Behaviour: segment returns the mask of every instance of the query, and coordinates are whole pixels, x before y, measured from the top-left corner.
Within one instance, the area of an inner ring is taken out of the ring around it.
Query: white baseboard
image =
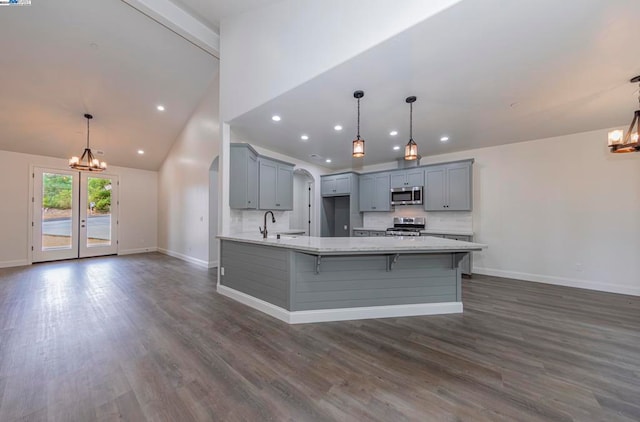
[[[214,268],[218,267],[218,261],[209,261],[208,266],[208,268]]]
[[[143,253],[148,253],[155,252],[159,249],[156,247],[149,247],[145,248],[129,249],[124,250],[120,250],[118,251],[118,255],[127,255]]]
[[[184,261],[189,262],[204,268],[209,268],[209,262],[186,255],[173,251],[168,250],[163,248],[157,248],[158,252],[180,259]]]
[[[366,307],[330,309],[303,311],[289,311],[231,288],[218,284],[217,291],[221,294],[287,323],[294,324],[352,320],[397,317],[459,313],[463,313],[463,303],[457,302],[378,306]]]
[[[608,284],[576,279],[535,274],[511,271],[507,271],[495,269],[474,267],[472,273],[477,274],[514,279],[549,284],[570,287],[613,293],[640,296],[640,287]]]
[[[26,266],[31,264],[28,260],[13,260],[11,261],[0,261],[0,268],[7,268],[11,267]]]
[[[228,297],[248,306],[258,310],[284,322],[290,323],[289,311],[267,302],[231,288],[218,284],[217,289],[218,293]]]

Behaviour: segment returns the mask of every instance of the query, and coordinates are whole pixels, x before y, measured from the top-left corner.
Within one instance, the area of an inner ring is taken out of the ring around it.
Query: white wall
[[[67,160],[49,157],[4,151],[0,151],[0,198],[4,198],[0,209],[0,267],[23,265],[30,264],[30,248],[32,244],[29,233],[29,219],[31,202],[29,196],[31,179],[30,172],[31,165],[59,169],[68,169]],[[110,166],[107,173],[117,175],[120,181],[119,194],[120,205],[119,210],[119,253],[122,254],[157,250],[157,210],[158,176],[157,172]]]
[[[283,0],[221,21],[221,120],[226,122],[278,96],[458,2],[460,0],[403,0],[401,5],[393,0]]]
[[[160,251],[203,266],[216,266],[215,262],[209,262],[210,236],[215,234],[215,221],[210,225],[209,197],[210,189],[210,168],[219,150],[219,79],[217,73],[206,91],[201,101],[165,159],[159,172],[159,199],[158,246]]]
[[[614,155],[606,147],[607,129],[564,136],[423,158],[421,164],[475,158],[474,171],[474,200],[473,223],[477,241],[489,245],[486,251],[474,254],[474,272],[484,274],[608,291],[640,295],[640,188],[636,185],[640,178],[640,154]]]

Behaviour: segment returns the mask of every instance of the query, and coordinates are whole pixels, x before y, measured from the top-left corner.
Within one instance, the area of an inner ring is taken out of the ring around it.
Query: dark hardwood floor
[[[0,270],[0,421],[108,421],[115,420],[144,421],[313,421],[317,420],[370,421],[640,421],[640,298],[479,276],[464,281],[464,315],[399,318],[291,326],[216,294],[214,273],[157,253],[61,262]]]

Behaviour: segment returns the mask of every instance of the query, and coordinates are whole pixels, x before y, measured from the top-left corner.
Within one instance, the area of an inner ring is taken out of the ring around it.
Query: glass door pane
[[[35,168],[33,175],[34,179],[33,214],[34,219],[33,228],[34,245],[33,252],[33,261],[37,262],[50,260],[74,258],[78,257],[78,231],[77,227],[78,181],[78,176],[77,172],[58,170],[50,170],[42,168]]]
[[[87,216],[87,228],[86,247],[107,246],[111,246],[111,227],[112,223],[111,206],[112,180],[107,178],[88,177],[88,190],[87,201],[85,204]]]
[[[70,249],[73,247],[72,242],[72,211],[73,177],[69,175],[57,174],[48,172],[42,174],[42,202],[41,206],[42,218],[42,250],[61,249]]]
[[[82,178],[80,229],[80,256],[85,257],[112,254],[117,253],[117,241],[116,237],[117,231],[117,177],[104,175],[94,175],[90,173],[83,173]]]

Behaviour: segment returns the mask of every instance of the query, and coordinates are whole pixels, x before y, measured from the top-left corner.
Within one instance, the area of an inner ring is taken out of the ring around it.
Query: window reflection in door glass
[[[70,249],[72,245],[72,176],[63,174],[49,173],[42,173],[42,201],[41,208],[42,216],[41,220],[42,228],[41,226],[42,239],[41,243],[43,251],[57,249]]]
[[[112,180],[104,178],[88,177],[87,190],[87,230],[87,247],[106,246],[111,245],[111,226],[112,222],[111,209],[112,185]]]

